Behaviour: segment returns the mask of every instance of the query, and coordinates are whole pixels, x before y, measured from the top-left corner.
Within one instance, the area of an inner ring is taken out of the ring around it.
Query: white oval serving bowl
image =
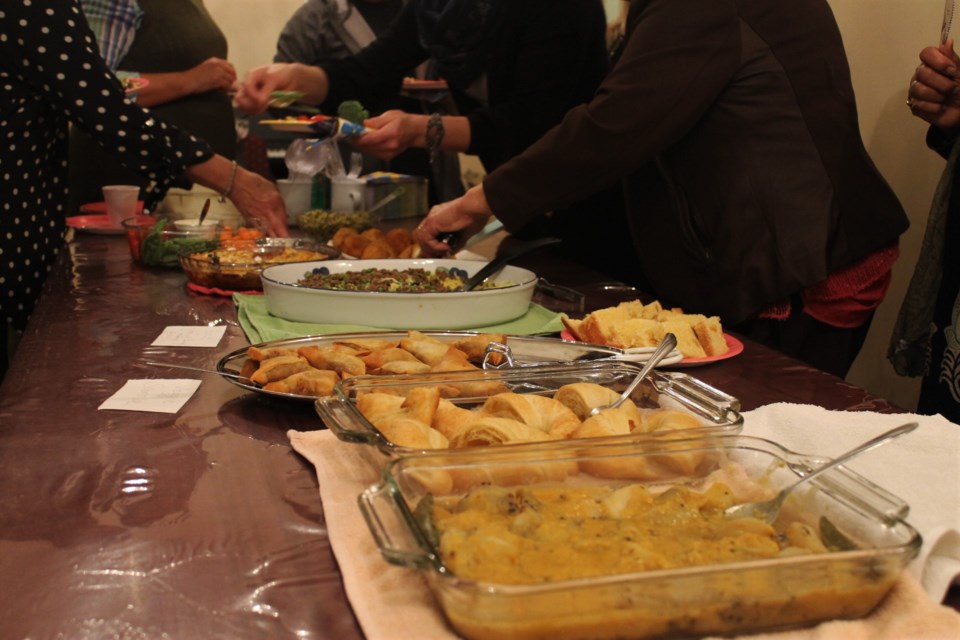
[[[261,277],[268,310],[272,315],[291,321],[325,324],[351,324],[390,329],[461,329],[485,327],[509,321],[524,315],[528,310],[538,277],[532,271],[508,265],[492,277],[496,281],[514,283],[509,286],[464,292],[413,293],[364,292],[309,288],[296,283],[314,268],[326,267],[332,274],[373,268],[384,269],[401,269],[421,268],[432,271],[439,267],[463,269],[472,275],[485,266],[487,262],[447,259],[384,259],[380,260],[335,260],[272,266],[263,270]]]

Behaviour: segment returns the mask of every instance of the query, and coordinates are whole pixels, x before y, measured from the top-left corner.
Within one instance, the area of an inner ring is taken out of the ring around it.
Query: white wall
[[[205,5],[228,39],[229,58],[236,68],[241,79],[250,68],[271,62],[275,53],[277,38],[283,26],[292,13],[299,7],[303,0],[204,0]]]
[[[895,268],[890,293],[878,312],[862,353],[847,379],[909,410],[915,406],[918,381],[897,377],[884,356],[895,317],[915,263],[933,191],[944,162],[924,146],[925,124],[910,114],[905,104],[906,90],[921,48],[934,43],[939,34],[943,5],[941,0],[830,0],[845,40],[858,101],[862,132],[871,156],[899,196],[913,223],[901,242],[902,256]],[[206,5],[228,37],[231,58],[241,76],[251,67],[269,62],[273,55],[277,36],[282,26],[302,0],[206,0]],[[617,6],[616,0],[604,0],[610,10]]]
[[[943,3],[939,0],[830,0],[842,32],[849,57],[861,120],[861,127],[868,151],[901,200],[911,220],[911,227],[901,239],[901,257],[896,266],[890,292],[878,312],[863,350],[847,380],[908,409],[914,409],[920,381],[896,376],[886,358],[886,352],[894,321],[915,264],[924,230],[930,201],[944,164],[943,160],[924,145],[926,124],[911,115],[906,105],[906,91],[914,69],[919,64],[918,53],[925,46],[936,44],[941,26]]]

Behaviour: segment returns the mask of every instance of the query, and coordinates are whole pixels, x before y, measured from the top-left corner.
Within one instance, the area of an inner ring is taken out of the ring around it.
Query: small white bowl
[[[200,223],[199,218],[190,218],[188,219],[183,219],[174,221],[174,225],[178,230],[185,231],[197,230],[198,228],[211,229],[219,224],[218,220],[205,219],[201,226]]]

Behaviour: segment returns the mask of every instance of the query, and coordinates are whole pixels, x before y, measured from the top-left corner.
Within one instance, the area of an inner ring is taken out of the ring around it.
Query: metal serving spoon
[[[190,366],[177,364],[148,361],[142,364],[152,366],[188,370],[197,372],[214,374],[239,380],[254,384],[247,376],[229,372]]]
[[[560,238],[548,237],[524,243],[496,257],[465,282],[459,291],[471,291],[510,262],[515,259],[532,251],[542,247],[561,243]]]
[[[615,409],[625,402],[636,388],[647,376],[661,360],[674,350],[677,344],[677,340],[674,334],[667,332],[657,348],[646,361],[640,371],[634,379],[622,393],[618,399],[609,404],[596,407],[592,409],[589,415],[591,417],[596,415],[607,409]]]
[[[912,431],[917,428],[918,423],[912,421],[883,433],[845,453],[828,463],[821,466],[799,480],[781,490],[774,498],[766,501],[745,503],[732,506],[725,510],[725,514],[731,517],[752,517],[769,524],[775,521],[786,497],[795,489],[806,482],[862,453]]]

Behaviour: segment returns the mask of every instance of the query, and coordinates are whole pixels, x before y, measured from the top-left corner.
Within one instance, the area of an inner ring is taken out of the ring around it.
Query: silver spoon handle
[[[156,362],[145,362],[146,365],[168,368],[182,369],[205,373],[210,373],[222,376],[229,377],[241,380],[249,381],[248,377],[237,374],[202,368],[176,364]]]
[[[646,361],[640,371],[634,379],[623,392],[620,397],[609,406],[609,408],[617,408],[628,398],[640,383],[659,362],[676,347],[677,340],[674,334],[667,332],[664,337],[656,349]]]
[[[806,482],[864,452],[879,446],[895,438],[910,432],[918,427],[918,422],[911,422],[887,431],[869,440],[818,468],[802,478],[791,486],[788,490],[792,490],[801,484]]]

